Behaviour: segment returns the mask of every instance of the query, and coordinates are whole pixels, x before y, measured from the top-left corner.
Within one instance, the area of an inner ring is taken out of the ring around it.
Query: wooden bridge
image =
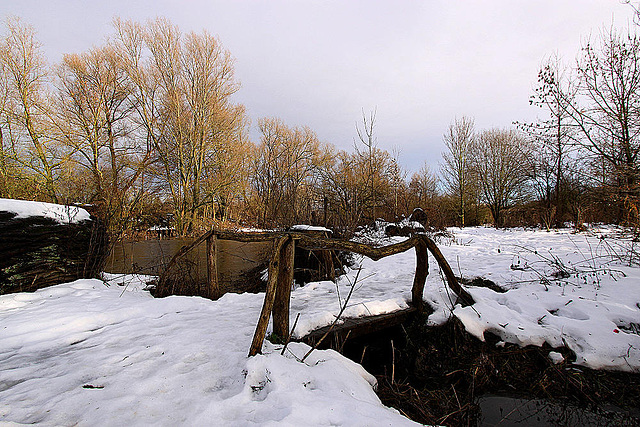
[[[235,232],[211,230],[198,238],[191,244],[182,248],[172,259],[161,276],[158,285],[160,289],[170,287],[171,269],[180,258],[197,246],[205,242],[207,246],[207,285],[203,296],[217,300],[221,295],[218,283],[215,251],[217,239],[250,242],[273,241],[273,251],[268,266],[268,276],[264,302],[249,352],[249,356],[260,354],[270,318],[273,314],[273,334],[290,340],[290,299],[293,282],[294,260],[294,249],[296,245],[307,250],[336,250],[354,252],[376,260],[415,248],[417,264],[412,289],[412,299],[410,309],[388,314],[348,320],[338,326],[336,322],[332,325],[312,332],[305,337],[305,341],[316,343],[331,332],[353,336],[397,323],[413,313],[424,311],[423,291],[428,273],[428,252],[431,252],[444,274],[446,283],[464,305],[473,304],[473,298],[460,285],[451,268],[433,240],[422,234],[417,234],[402,242],[380,247],[349,241],[326,237],[321,237],[299,232]]]

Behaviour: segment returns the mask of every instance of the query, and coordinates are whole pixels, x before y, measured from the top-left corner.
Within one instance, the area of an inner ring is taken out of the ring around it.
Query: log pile
[[[34,291],[41,288],[82,278],[96,277],[101,270],[108,251],[108,239],[105,227],[93,217],[87,220],[66,223],[42,216],[19,216],[14,212],[0,210],[0,294]]]

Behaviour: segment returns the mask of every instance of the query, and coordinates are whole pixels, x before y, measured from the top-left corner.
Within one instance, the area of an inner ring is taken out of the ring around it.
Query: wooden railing
[[[169,270],[180,258],[205,241],[207,246],[207,287],[211,298],[215,299],[221,296],[216,263],[216,243],[217,239],[245,242],[256,242],[273,241],[274,247],[268,267],[268,277],[264,301],[248,356],[259,354],[265,338],[270,316],[273,315],[273,333],[281,337],[287,337],[289,333],[290,311],[290,296],[293,283],[294,253],[296,245],[307,250],[336,250],[353,252],[377,260],[415,248],[416,254],[416,269],[412,289],[412,305],[421,313],[424,309],[423,292],[428,272],[428,252],[431,252],[445,276],[447,285],[457,296],[459,301],[464,305],[473,304],[474,300],[468,292],[461,287],[450,266],[433,240],[425,235],[417,234],[402,242],[385,246],[377,247],[367,244],[324,237],[318,237],[299,232],[236,232],[212,230],[202,235],[191,244],[180,249],[169,263],[165,271]],[[159,287],[167,277],[163,274],[160,279]]]

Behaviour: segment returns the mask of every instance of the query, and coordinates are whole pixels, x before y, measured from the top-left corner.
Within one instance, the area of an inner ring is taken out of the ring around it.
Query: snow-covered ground
[[[443,248],[448,259],[459,259],[463,276],[482,276],[507,289],[507,293],[498,293],[486,288],[469,288],[477,303],[470,307],[455,307],[454,314],[462,321],[469,332],[481,338],[484,331],[488,330],[500,336],[504,341],[524,345],[541,345],[545,342],[555,347],[565,345],[576,353],[577,359],[575,363],[592,368],[640,372],[640,269],[638,265],[640,244],[629,239],[615,239],[610,236],[617,230],[607,227],[593,228],[591,233],[572,234],[569,230],[548,233],[530,230],[500,231],[488,229],[456,230],[455,235],[459,243],[469,242],[469,250],[462,249],[459,245]]]
[[[296,361],[308,348],[305,344],[292,343],[285,358],[267,341],[264,346],[264,354],[248,359],[247,354],[262,303],[262,294],[227,294],[216,302],[194,297],[173,297],[155,299],[132,283],[125,289],[116,285],[107,286],[99,280],[81,280],[44,289],[31,294],[12,294],[0,298],[0,421],[26,424],[66,425],[234,425],[413,425],[395,411],[382,406],[373,389],[375,381],[362,367],[332,351],[316,351],[303,363]]]
[[[457,275],[468,279],[479,277],[490,280],[508,292],[500,293],[485,287],[466,287],[477,302],[469,307],[452,306],[449,290],[445,288],[435,260],[430,256],[430,272],[423,297],[436,311],[428,318],[431,325],[442,324],[453,314],[461,320],[469,332],[482,339],[485,330],[498,335],[503,341],[523,345],[541,345],[546,342],[553,347],[567,346],[577,354],[576,363],[592,368],[640,372],[640,243],[619,236],[619,229],[608,227],[593,227],[590,232],[574,234],[570,229],[546,232],[538,230],[478,228],[450,229],[451,236],[439,238],[439,247]],[[415,256],[413,250],[377,261],[361,259],[361,268],[354,293],[343,316],[354,317],[391,312],[407,306],[415,270]],[[312,283],[292,293],[292,315],[301,314],[294,334],[301,336],[316,328],[332,322],[358,273],[354,269],[335,283],[330,282]],[[402,238],[386,239],[386,243],[401,242]]]
[[[282,357],[278,346],[265,342],[262,356],[246,358],[262,302],[263,294],[227,294],[216,302],[196,297],[151,298],[141,284],[112,277],[109,286],[98,280],[82,280],[34,292],[0,296],[0,421],[51,425],[141,425],[413,425],[396,411],[382,405],[374,392],[375,379],[356,364],[332,351],[316,351],[303,363],[298,360],[310,347],[293,342]],[[640,268],[625,256],[633,242],[620,238],[600,238],[617,230],[604,227],[588,233],[573,234],[568,230],[553,232],[481,228],[451,229],[452,235],[439,239],[441,249],[456,273],[466,278],[482,276],[508,291],[502,294],[483,287],[467,287],[477,302],[471,307],[454,306],[432,259],[424,299],[436,310],[428,322],[439,325],[455,314],[470,332],[480,338],[487,329],[509,343],[566,345],[577,354],[577,363],[588,367],[640,371]],[[356,287],[344,315],[357,316],[393,311],[407,306],[416,265],[413,250],[375,262],[365,258],[336,282],[316,282],[294,290],[291,303],[291,323],[301,313],[294,335],[300,336],[317,327],[331,323],[354,283]]]

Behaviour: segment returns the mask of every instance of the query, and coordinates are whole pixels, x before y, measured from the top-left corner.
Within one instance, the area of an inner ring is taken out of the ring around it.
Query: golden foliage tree
[[[5,21],[6,33],[0,41],[0,62],[2,66],[2,99],[0,103],[2,120],[2,159],[4,180],[8,180],[13,168],[14,175],[16,167],[20,170],[20,174],[30,180],[38,197],[54,202],[58,202],[58,192],[56,186],[63,158],[60,148],[56,143],[53,134],[51,99],[48,89],[51,79],[46,62],[41,52],[41,46],[36,37],[35,29],[21,22],[18,18],[10,17]]]
[[[261,225],[292,225],[297,222],[307,222],[313,209],[314,189],[317,185],[318,171],[326,163],[329,151],[318,139],[316,134],[309,127],[289,128],[280,119],[272,118],[260,119],[259,125],[261,138],[253,157],[253,166],[251,182],[257,198],[260,221]]]
[[[142,194],[134,187],[148,164],[151,152],[135,140],[131,120],[135,105],[131,103],[131,87],[117,52],[112,46],[105,46],[80,54],[65,55],[59,71],[57,130],[60,140],[69,150],[70,156],[76,166],[76,175],[85,178],[79,183],[84,186],[76,191],[75,199],[94,204],[100,217],[107,222],[112,235],[117,235],[126,229],[132,213]]]
[[[145,26],[129,21],[116,20],[117,44],[125,69],[133,87],[132,93],[139,121],[157,158],[156,179],[162,182],[170,195],[176,229],[180,235],[193,231],[198,217],[206,206],[210,207],[227,199],[233,183],[240,179],[238,164],[227,160],[236,156],[246,140],[246,121],[243,107],[231,103],[230,97],[239,87],[234,78],[233,59],[217,39],[205,32],[201,34],[191,33],[184,35],[166,19],[156,19]],[[226,183],[216,181],[215,176],[226,178]]]

